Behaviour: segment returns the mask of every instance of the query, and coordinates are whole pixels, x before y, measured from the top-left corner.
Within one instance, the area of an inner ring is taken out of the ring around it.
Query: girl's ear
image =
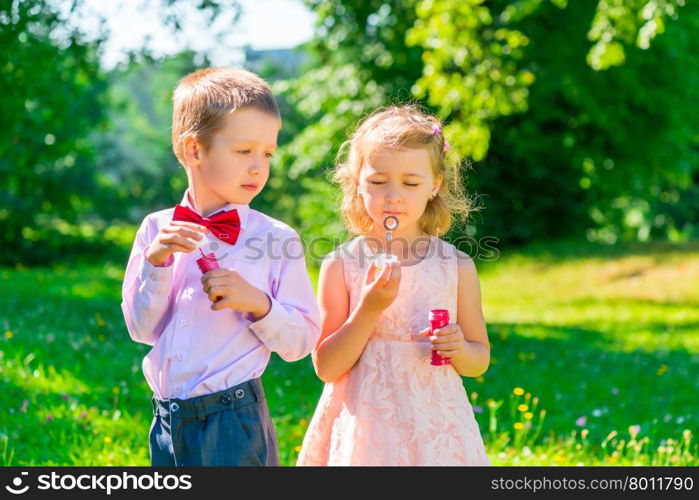
[[[354,184],[355,182],[355,186],[356,192],[359,197],[363,197],[363,189],[362,184],[358,181],[360,180],[355,179]]]
[[[441,186],[443,179],[443,175],[440,174],[438,177],[436,177],[433,183],[433,187],[431,195],[433,199],[437,194]]]
[[[186,164],[191,167],[198,167],[200,162],[200,155],[201,149],[200,145],[196,139],[192,136],[186,136],[183,141],[183,154]]]

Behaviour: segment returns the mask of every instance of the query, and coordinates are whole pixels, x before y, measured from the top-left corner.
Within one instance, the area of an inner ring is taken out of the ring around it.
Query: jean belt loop
[[[200,397],[195,397],[192,401],[195,407],[196,413],[197,418],[201,421],[207,420],[206,419],[206,414],[203,403],[202,402],[202,398]]]
[[[263,400],[264,395],[261,383],[261,379],[257,379],[252,379],[249,383],[250,389],[254,396],[256,402]]]

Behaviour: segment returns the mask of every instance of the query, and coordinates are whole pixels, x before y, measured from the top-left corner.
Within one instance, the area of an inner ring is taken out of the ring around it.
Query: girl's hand
[[[251,313],[257,321],[267,314],[271,307],[271,300],[267,294],[248,282],[236,271],[232,269],[221,268],[207,272],[201,278],[203,289],[213,303],[211,309],[215,311],[229,308],[246,313]]]
[[[383,311],[394,301],[397,296],[400,282],[401,274],[400,264],[395,262],[385,266],[380,270],[373,266],[370,267],[366,274],[361,294],[360,304],[365,308],[377,312]]]
[[[181,221],[171,221],[161,228],[153,241],[145,251],[145,257],[151,264],[157,267],[162,267],[174,252],[192,253],[197,247],[194,241],[199,242],[208,231],[206,227],[189,222]]]
[[[461,352],[465,350],[467,346],[467,342],[459,324],[451,323],[434,331],[434,335],[430,337],[430,341],[433,350],[436,350],[438,354],[446,358],[451,358],[458,355]],[[431,328],[427,328],[418,333],[422,336],[426,336],[430,335]]]

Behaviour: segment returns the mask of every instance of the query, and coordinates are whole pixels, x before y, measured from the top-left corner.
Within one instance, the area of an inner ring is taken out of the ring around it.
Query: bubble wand
[[[386,266],[390,265],[392,263],[399,263],[398,258],[389,252],[389,247],[393,237],[392,233],[398,226],[398,219],[394,216],[389,216],[384,219],[383,225],[386,230],[384,252],[376,255],[375,258],[375,265],[382,270]]]

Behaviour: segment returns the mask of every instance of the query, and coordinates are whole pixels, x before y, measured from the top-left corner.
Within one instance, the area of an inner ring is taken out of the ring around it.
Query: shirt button
[[[183,360],[183,356],[182,354],[178,354],[177,353],[176,358],[178,361],[182,361]]]
[[[149,274],[149,278],[152,280],[155,280],[157,277],[156,273],[152,272]]]
[[[188,323],[188,321],[183,319],[179,321],[181,326],[186,326]]]

